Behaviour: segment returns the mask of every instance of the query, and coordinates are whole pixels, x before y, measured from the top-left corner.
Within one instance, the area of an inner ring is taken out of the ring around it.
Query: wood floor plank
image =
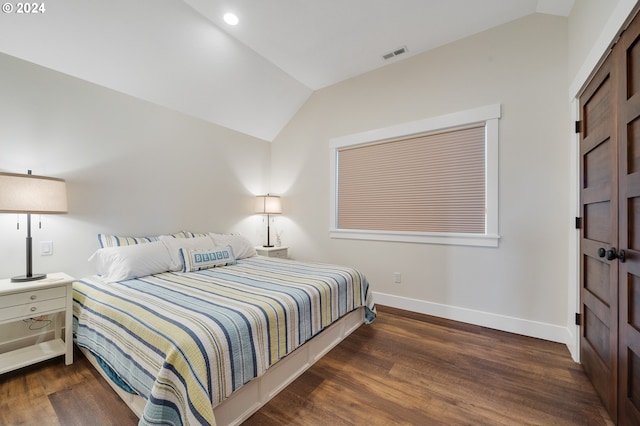
[[[612,424],[580,365],[573,362],[564,345],[386,307],[378,306],[378,319],[372,324],[362,326],[244,423],[248,426],[290,426],[419,425],[579,425],[608,426]],[[0,425],[136,425],[138,420],[77,349],[75,363],[65,367],[62,357],[0,376]]]
[[[55,426],[59,425],[57,416],[45,390],[41,378],[41,372],[48,370],[48,365],[53,365],[54,360],[48,362],[0,375],[0,425],[46,425]]]
[[[116,426],[129,424],[133,425],[138,423],[138,419],[128,407],[122,407],[122,401],[110,388],[106,388],[96,380],[85,382],[73,388],[64,389],[51,394],[49,398],[55,410],[58,419],[61,425],[89,425],[96,424],[96,419],[100,419],[100,426]]]

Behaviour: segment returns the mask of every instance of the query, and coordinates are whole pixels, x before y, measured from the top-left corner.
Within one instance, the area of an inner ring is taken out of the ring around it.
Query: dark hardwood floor
[[[0,376],[0,425],[27,425],[32,426],[75,425],[80,426],[97,425],[137,425],[138,419],[76,347],[74,355],[74,363],[69,366],[64,366],[64,358],[60,357],[5,374]]]
[[[564,345],[379,306],[375,323],[360,328],[248,420],[245,425],[599,425],[612,424],[580,365],[574,363]],[[136,425],[137,419],[77,350],[76,361],[69,367],[59,358],[0,376],[0,425]]]

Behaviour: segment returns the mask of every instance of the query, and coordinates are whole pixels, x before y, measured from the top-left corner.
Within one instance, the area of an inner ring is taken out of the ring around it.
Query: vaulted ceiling
[[[151,0],[112,0],[108,1],[57,0],[45,3],[46,12],[31,16],[8,13],[0,14],[0,52],[121,92],[269,141],[275,138],[313,91],[536,12],[568,16],[575,0]],[[221,18],[229,11],[239,17],[239,25],[229,26]],[[407,51],[386,61],[383,56],[402,48]]]

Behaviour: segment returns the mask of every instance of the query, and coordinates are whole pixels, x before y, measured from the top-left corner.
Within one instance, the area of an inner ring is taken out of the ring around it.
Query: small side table
[[[288,247],[284,246],[278,247],[267,247],[259,246],[255,247],[257,254],[263,256],[281,258],[288,258]]]
[[[20,368],[58,356],[65,355],[65,365],[73,364],[72,314],[72,283],[75,279],[65,273],[50,273],[45,279],[23,282],[11,282],[9,278],[0,280],[0,324],[8,323],[55,313],[55,324],[54,339],[0,354],[0,374]],[[62,336],[63,321],[58,313],[64,313],[64,340]]]

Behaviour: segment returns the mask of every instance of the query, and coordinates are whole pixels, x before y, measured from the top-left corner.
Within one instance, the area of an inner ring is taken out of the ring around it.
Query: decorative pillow
[[[132,245],[156,241],[160,241],[158,236],[141,237],[123,236],[119,236],[104,234],[98,234],[99,243],[101,248],[108,247],[112,247]],[[207,236],[207,234],[198,233],[189,231],[181,231],[170,235],[171,237],[178,238],[190,238]]]
[[[110,247],[125,246],[158,241],[158,237],[155,236],[145,237],[118,236],[105,234],[98,234],[98,238],[99,242],[101,248]]]
[[[95,267],[97,272],[105,282],[115,282],[165,272],[170,270],[172,266],[171,258],[165,245],[159,241],[154,241],[141,244],[134,244],[115,247],[107,247],[99,249],[88,259]]]
[[[241,259],[254,256],[257,254],[255,248],[247,238],[239,234],[219,234],[211,232],[209,235],[217,246],[224,246],[229,245],[232,247],[237,259]]]
[[[217,247],[210,249],[203,249],[197,250],[180,248],[179,251],[183,265],[182,272],[190,272],[236,264],[236,260],[233,251],[232,247],[228,245],[225,247]]]
[[[172,236],[161,235],[159,238],[161,242],[165,245],[169,252],[172,263],[171,271],[179,271],[183,269],[183,263],[179,252],[180,248],[190,250],[207,249],[211,249],[217,246],[209,236],[189,238],[175,238]]]
[[[180,232],[170,235],[176,238],[188,238],[203,237],[208,235],[206,234],[193,232],[191,231],[180,231]]]

